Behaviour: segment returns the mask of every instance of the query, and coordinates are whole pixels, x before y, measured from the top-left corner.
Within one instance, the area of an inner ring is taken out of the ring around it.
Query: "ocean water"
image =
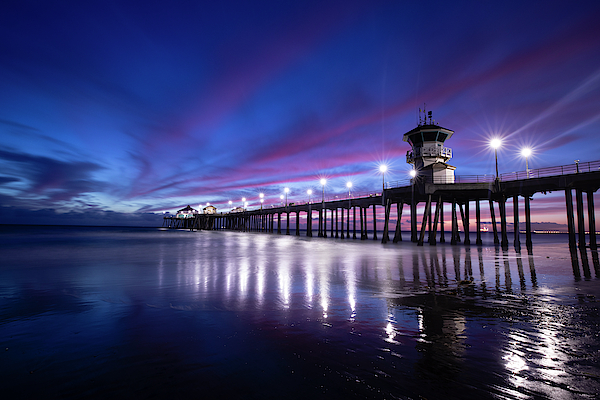
[[[594,399],[600,397],[600,273],[597,260],[589,251],[572,260],[565,235],[535,235],[533,253],[504,251],[491,245],[491,235],[485,235],[485,246],[443,245],[418,247],[410,242],[383,245],[375,241],[311,238],[271,234],[216,231],[196,232],[140,228],[32,227],[0,226],[0,369],[2,398],[55,398],[350,399],[354,398],[419,399]]]

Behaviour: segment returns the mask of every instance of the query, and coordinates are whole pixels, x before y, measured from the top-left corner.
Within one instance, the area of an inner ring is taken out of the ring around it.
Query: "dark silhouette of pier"
[[[481,207],[489,207],[495,243],[505,249],[509,247],[507,227],[506,202],[513,200],[513,211],[514,247],[519,252],[521,248],[521,235],[519,231],[519,197],[524,198],[525,232],[525,244],[528,249],[532,246],[531,211],[530,201],[535,194],[564,191],[570,249],[589,246],[597,258],[597,244],[593,194],[600,188],[600,161],[594,161],[507,174],[496,176],[482,176],[452,177],[453,183],[446,183],[434,177],[417,175],[408,185],[394,187],[388,184],[382,192],[369,194],[361,197],[350,197],[318,202],[292,203],[285,206],[216,214],[197,214],[190,218],[164,217],[164,227],[197,230],[233,230],[290,234],[290,219],[295,218],[295,234],[300,236],[300,214],[306,214],[306,236],[330,237],[344,239],[379,240],[376,215],[378,207],[383,207],[385,213],[381,243],[403,241],[400,221],[407,208],[411,223],[410,240],[418,245],[424,245],[426,233],[429,245],[446,241],[444,204],[450,204],[451,230],[448,234],[451,244],[471,245],[471,211],[475,210],[475,245],[481,245]],[[587,200],[587,209],[590,241],[586,244],[585,217],[583,197],[585,192]],[[394,232],[389,232],[389,220],[394,208],[397,222]],[[368,212],[374,215],[370,222],[372,235],[369,239]],[[419,204],[425,204],[424,212],[419,216],[416,209]],[[576,224],[573,196],[575,190]],[[318,221],[316,228],[313,220],[315,214]],[[459,232],[459,220],[463,228]],[[499,218],[500,230],[496,227]]]

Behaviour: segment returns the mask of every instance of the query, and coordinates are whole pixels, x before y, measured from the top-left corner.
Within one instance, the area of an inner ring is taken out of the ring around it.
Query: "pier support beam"
[[[356,239],[356,206],[354,206],[353,209],[353,239]]]
[[[347,217],[346,232],[346,236],[349,240],[350,238],[350,211],[352,207],[349,203],[349,207],[347,213]]]
[[[338,225],[338,209],[336,206],[335,213],[335,238],[339,238]]]
[[[323,218],[322,216],[323,210],[322,206],[320,210],[319,209],[318,220],[318,237],[322,237],[322,222]]]
[[[340,212],[341,213],[340,224],[341,229],[340,230],[340,238],[343,239],[345,238],[344,231],[344,209],[345,208],[341,207]]]
[[[501,222],[501,233],[502,237],[501,242],[501,246],[503,250],[508,250],[507,226],[506,205],[506,200],[503,195],[499,202],[499,206]]]
[[[360,233],[361,238],[359,239],[363,240],[366,238],[364,238],[365,234],[364,236],[363,216],[363,207],[361,206],[359,210],[360,216],[360,227],[361,235]]]
[[[586,194],[588,210],[588,222],[589,228],[588,226],[590,238],[589,240],[591,250],[597,250],[596,226],[595,219],[595,214],[594,201],[593,197],[594,193],[591,189]]]
[[[441,212],[442,202],[441,196],[439,196],[438,199],[436,206],[432,232],[430,234],[429,240],[429,244],[435,246],[436,244],[437,229],[439,218]],[[429,217],[431,220],[431,215]]]
[[[469,202],[468,198],[465,202],[464,211],[463,221],[464,233],[465,237],[464,242],[465,245],[470,245],[470,219],[469,206]]]
[[[397,219],[395,233],[393,240],[393,243],[397,243],[398,241],[402,241],[401,225],[401,221],[403,208],[403,201],[398,201],[400,202],[396,203],[397,207]]]
[[[427,209],[428,217],[428,242],[430,242],[432,234],[432,223],[433,225],[432,216],[432,208],[431,210],[432,204],[430,204],[429,207],[428,211]]]
[[[531,223],[530,202],[530,198],[529,194],[525,194],[524,198],[525,200],[525,207],[526,229],[526,246],[528,250],[532,250],[532,238]]]
[[[476,206],[476,228],[477,232],[476,237],[476,245],[481,246],[482,244],[481,231],[481,227],[480,206],[480,200],[478,199],[477,198],[475,202]]]
[[[327,238],[327,209],[324,208],[323,211],[322,231],[322,237]]]
[[[583,202],[583,193],[581,189],[577,188],[576,191],[576,200],[577,214],[578,224],[577,231],[578,229],[579,247],[581,249],[585,249],[586,245],[585,230],[584,211]]]
[[[277,220],[278,218],[277,229],[277,233],[280,234],[281,234],[281,212],[278,212],[277,215],[278,215]]]
[[[567,216],[567,220],[569,239],[569,244],[570,248],[576,247],[576,238],[575,233],[574,214],[573,205],[572,192],[570,188],[565,190],[565,196]]]
[[[376,206],[377,205],[373,204],[373,240],[377,240],[377,235],[376,218]]]
[[[451,204],[451,225],[452,223],[451,231],[452,229],[451,238],[451,244],[454,245],[458,243],[458,227],[456,211],[456,201],[454,198]]]
[[[385,214],[384,225],[384,229],[382,237],[382,243],[387,243],[389,240],[389,219],[391,208],[391,201],[392,200],[388,199],[385,206]]]
[[[513,196],[513,215],[514,241],[514,245],[515,251],[520,253],[521,249],[520,236],[520,229],[519,224],[520,226],[519,215],[519,208],[518,195]]]
[[[440,195],[440,207],[441,205],[440,212],[440,243],[445,243],[445,236],[444,219],[444,215],[443,200]]]
[[[497,245],[500,243],[498,236],[497,224],[496,220],[494,207],[493,202],[492,200],[489,200],[490,212],[491,219],[492,223],[494,240],[494,244]]]
[[[422,222],[421,226],[421,230],[417,245],[419,246],[423,246],[425,231],[427,228],[428,217],[429,219],[430,217],[429,213],[431,209],[431,194],[429,194],[425,209],[424,210]]]
[[[296,211],[296,236],[299,236],[300,234],[300,226],[299,215],[299,211]]]
[[[330,237],[333,238],[334,236],[334,211],[335,210],[331,209],[331,224]],[[337,224],[337,219],[335,219],[335,223]]]
[[[417,236],[417,203],[414,199],[414,194],[411,200],[411,202],[410,217],[411,215],[411,242],[415,242],[416,243],[418,239]],[[412,189],[414,192],[414,185],[413,183]]]

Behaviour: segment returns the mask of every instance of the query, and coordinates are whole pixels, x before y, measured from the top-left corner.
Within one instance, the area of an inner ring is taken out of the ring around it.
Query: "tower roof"
[[[426,124],[424,125],[420,125],[408,132],[404,134],[403,141],[408,142],[413,146],[421,144],[424,142],[444,142],[453,135],[454,131],[432,124]]]

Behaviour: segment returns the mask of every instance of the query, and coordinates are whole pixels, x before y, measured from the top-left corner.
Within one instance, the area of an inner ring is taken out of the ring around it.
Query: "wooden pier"
[[[290,234],[290,219],[295,217],[295,234],[300,236],[300,214],[306,214],[306,236],[313,237],[313,218],[317,218],[316,237],[368,240],[368,210],[372,207],[371,231],[373,240],[379,240],[376,215],[378,207],[383,207],[385,214],[381,243],[403,241],[401,224],[397,223],[393,233],[389,232],[390,216],[394,207],[397,221],[401,220],[405,207],[411,222],[410,240],[418,245],[424,245],[426,233],[430,246],[440,242],[446,242],[446,233],[444,229],[444,204],[450,204],[451,231],[450,243],[471,245],[471,206],[475,208],[475,245],[482,245],[480,209],[489,206],[495,243],[507,249],[508,245],[506,203],[512,199],[513,211],[514,247],[519,252],[521,248],[521,237],[519,229],[519,197],[524,198],[525,234],[525,246],[530,249],[532,244],[531,215],[530,201],[535,194],[564,191],[570,247],[586,248],[583,194],[586,194],[589,231],[589,248],[597,250],[594,202],[593,195],[600,187],[600,161],[594,162],[532,170],[520,174],[505,174],[496,179],[492,177],[456,177],[455,183],[436,182],[429,179],[414,178],[410,185],[386,188],[383,192],[356,198],[349,198],[299,204],[290,204],[286,206],[217,214],[197,214],[190,218],[164,217],[164,226],[169,228],[199,230],[232,230],[261,232]],[[420,219],[417,213],[417,207],[420,203],[426,205]],[[573,192],[574,190],[577,214],[577,225],[575,219]],[[500,231],[497,230],[497,214],[500,221]],[[462,224],[463,232],[459,232],[459,220]],[[331,223],[327,225],[328,216]]]

